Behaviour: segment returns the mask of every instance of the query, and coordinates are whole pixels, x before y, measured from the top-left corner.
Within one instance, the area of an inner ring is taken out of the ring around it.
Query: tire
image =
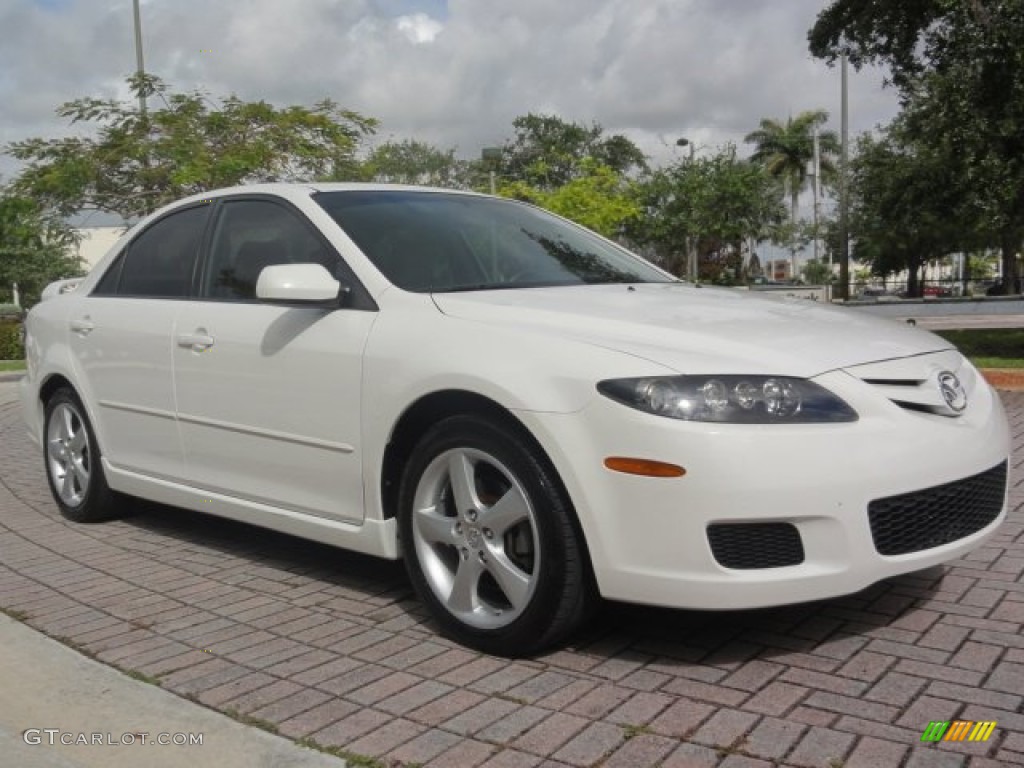
[[[44,457],[49,487],[62,515],[72,521],[82,523],[100,522],[120,515],[122,500],[107,484],[100,459],[101,455],[91,424],[79,399],[72,389],[66,387],[57,390],[46,403],[44,426]]]
[[[399,529],[406,567],[414,588],[449,637],[486,653],[513,657],[529,655],[565,639],[588,618],[597,596],[572,507],[550,463],[516,430],[474,414],[447,418],[430,429],[415,447],[402,478],[399,493]]]

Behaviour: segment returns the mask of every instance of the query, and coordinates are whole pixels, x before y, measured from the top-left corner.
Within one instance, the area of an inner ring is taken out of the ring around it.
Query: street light
[[[687,276],[695,283],[697,282],[698,270],[697,238],[691,235],[687,237],[687,264],[686,268]],[[695,144],[685,137],[682,137],[676,140],[676,145],[680,147],[689,147],[689,152],[688,163],[693,164],[695,157]]]
[[[137,64],[137,70],[136,74],[140,77],[145,75],[143,55],[141,23],[141,17],[139,0],[133,0],[135,45]],[[146,112],[146,101],[144,93],[144,89],[140,87],[139,103],[141,115],[145,116]]]
[[[677,139],[676,144],[677,146],[684,147],[689,146],[689,161],[693,162],[695,155],[695,144],[688,139],[684,137]]]

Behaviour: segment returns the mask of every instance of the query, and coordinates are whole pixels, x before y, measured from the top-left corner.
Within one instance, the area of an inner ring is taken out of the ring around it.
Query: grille
[[[868,509],[871,530],[876,550],[883,555],[900,555],[932,548],[953,542],[981,530],[995,520],[1002,509],[1007,479],[1007,461],[991,469],[965,479],[918,491],[869,502]]]
[[[804,550],[799,533],[793,524],[779,522],[763,523],[743,523],[713,524],[707,527],[708,538],[715,560],[724,567],[735,569],[762,569],[798,565],[804,561]]]

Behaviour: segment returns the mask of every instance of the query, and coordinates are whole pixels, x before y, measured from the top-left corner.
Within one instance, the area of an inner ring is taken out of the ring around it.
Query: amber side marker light
[[[644,459],[624,457],[608,457],[603,461],[606,468],[623,473],[651,477],[668,478],[681,477],[686,474],[686,470],[682,467],[672,464]]]

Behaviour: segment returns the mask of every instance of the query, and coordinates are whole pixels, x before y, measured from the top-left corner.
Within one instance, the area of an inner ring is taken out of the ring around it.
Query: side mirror
[[[334,279],[324,266],[314,263],[270,265],[261,270],[256,287],[256,297],[261,300],[294,303],[305,303],[322,304],[326,302],[337,302],[343,291],[342,285]]]

